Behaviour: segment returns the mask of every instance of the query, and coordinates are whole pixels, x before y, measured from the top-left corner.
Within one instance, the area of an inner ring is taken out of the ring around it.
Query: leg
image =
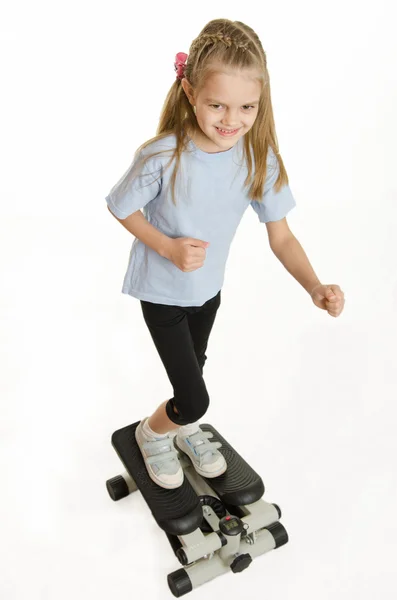
[[[141,301],[141,305],[144,318],[164,366],[174,391],[174,397],[165,403],[166,416],[176,426],[184,425],[196,421],[206,412],[209,402],[209,398],[195,351],[194,346],[187,319],[186,311],[182,307],[157,304]],[[155,428],[157,422],[162,421],[163,426],[170,427],[165,419],[162,404],[150,420],[149,425],[159,433],[164,433],[170,429],[159,431],[159,425]]]
[[[207,301],[197,312],[189,313],[187,315],[189,327],[196,355],[201,373],[203,373],[204,364],[207,358],[205,353],[207,348],[209,338],[221,300],[221,290],[215,297]],[[175,429],[175,423],[168,418],[165,408],[167,401],[160,405],[153,415],[149,418],[149,426],[155,431],[159,433],[164,433]],[[172,410],[177,411],[174,405]]]
[[[198,311],[188,315],[188,321],[194,347],[201,373],[203,372],[203,368],[207,357],[205,353],[207,348],[209,338],[221,301],[221,290],[215,297],[207,301]]]
[[[150,417],[148,421],[149,427],[155,432],[160,434],[164,434],[180,427],[178,425],[169,419],[166,410],[166,406],[169,400],[167,400],[162,403]],[[178,414],[175,407],[173,407],[175,414]]]

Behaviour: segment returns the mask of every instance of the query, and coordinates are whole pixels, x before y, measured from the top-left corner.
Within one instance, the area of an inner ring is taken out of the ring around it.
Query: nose
[[[221,121],[222,125],[230,129],[237,128],[239,127],[238,110],[238,109],[234,110],[228,109],[225,114],[224,117]]]

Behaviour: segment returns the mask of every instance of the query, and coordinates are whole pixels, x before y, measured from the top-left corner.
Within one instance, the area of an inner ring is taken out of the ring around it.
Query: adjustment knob
[[[234,574],[235,573],[240,572],[247,568],[252,561],[252,557],[247,553],[248,554],[242,554],[236,557],[231,564],[230,567]]]

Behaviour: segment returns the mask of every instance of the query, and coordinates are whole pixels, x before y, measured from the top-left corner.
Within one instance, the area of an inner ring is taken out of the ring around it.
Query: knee
[[[203,385],[191,390],[189,394],[181,402],[174,396],[174,402],[179,414],[177,419],[181,425],[192,423],[199,420],[207,411],[209,406],[210,400],[208,392],[204,383]]]
[[[201,375],[203,375],[203,371],[205,363],[207,359],[207,357],[205,353],[203,353],[197,357],[198,361],[198,363]]]
[[[187,417],[189,424],[199,420],[207,411],[209,406],[210,400],[209,395],[207,390],[205,386],[201,389],[196,391],[196,393],[191,395],[191,396],[184,406],[184,413],[186,419]]]

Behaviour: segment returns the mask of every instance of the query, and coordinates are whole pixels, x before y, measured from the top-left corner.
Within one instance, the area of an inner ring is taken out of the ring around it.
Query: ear
[[[181,80],[181,84],[185,93],[188,98],[189,102],[194,106],[195,102],[194,93],[194,91],[189,81],[185,77]]]

